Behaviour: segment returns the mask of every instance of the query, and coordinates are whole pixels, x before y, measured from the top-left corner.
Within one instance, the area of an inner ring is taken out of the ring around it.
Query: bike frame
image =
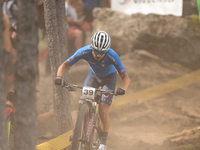
[[[96,112],[96,108],[98,105],[100,103],[102,94],[108,95],[111,94],[115,94],[114,90],[110,90],[98,89],[90,87],[82,87],[77,85],[69,84],[64,83],[64,85],[62,85],[70,91],[76,91],[76,89],[82,89],[82,99],[79,100],[79,104],[78,109],[76,115],[75,123],[74,126],[72,136],[69,137],[71,137],[71,141],[74,135],[75,129],[77,123],[78,115],[79,117],[79,112],[83,106],[87,105],[89,109],[88,115],[89,115],[88,119],[85,123],[86,131],[79,141],[82,143],[81,147],[85,147],[86,142],[91,144],[90,141],[91,132],[95,129],[97,130],[97,135],[99,132],[99,128],[93,128],[97,126],[95,125],[94,124],[94,120]],[[76,138],[76,143],[77,141],[77,136]],[[94,144],[93,141],[92,144]],[[98,145],[97,142],[96,144]]]
[[[90,109],[89,117],[90,117],[87,124],[87,128],[86,132],[87,131],[85,135],[86,136],[82,138],[84,139],[80,139],[84,142],[89,142],[90,138],[91,131],[93,130],[93,126],[94,118],[96,111],[96,107],[98,103],[92,100],[88,99],[84,100],[79,100],[79,105],[77,113],[76,112],[76,117],[74,126],[73,133],[74,135],[74,131],[76,124],[80,108],[81,107],[84,105],[89,105],[89,111]]]

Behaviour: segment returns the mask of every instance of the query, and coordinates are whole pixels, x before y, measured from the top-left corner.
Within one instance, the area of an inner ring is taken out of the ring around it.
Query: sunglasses
[[[93,49],[94,52],[97,56],[98,54],[102,55],[106,53],[106,51],[100,51]]]

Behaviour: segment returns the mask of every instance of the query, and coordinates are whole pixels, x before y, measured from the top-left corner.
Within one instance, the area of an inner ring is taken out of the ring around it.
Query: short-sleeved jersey
[[[88,46],[85,46],[76,51],[71,57],[66,60],[66,63],[70,66],[71,66],[81,59],[83,59],[87,61],[90,66],[91,69],[96,76],[100,77],[104,77],[108,76],[108,75],[113,73],[117,70],[120,75],[121,75],[127,72],[126,71],[124,67],[121,62],[121,61],[118,55],[115,51],[110,48],[108,50],[105,54],[101,60],[97,61],[94,57],[92,53],[92,49],[91,49],[90,45],[86,45]]]

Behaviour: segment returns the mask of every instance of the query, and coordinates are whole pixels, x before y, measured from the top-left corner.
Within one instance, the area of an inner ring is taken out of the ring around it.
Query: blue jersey
[[[101,60],[97,61],[94,57],[92,53],[92,48],[91,50],[90,45],[86,45],[88,46],[85,46],[76,51],[71,57],[66,60],[66,63],[70,66],[71,66],[81,59],[83,59],[87,61],[90,66],[91,69],[96,76],[100,77],[104,77],[108,76],[108,75],[113,73],[117,70],[120,75],[121,75],[127,72],[122,64],[120,59],[118,55],[115,51],[110,48],[108,50],[105,54]]]

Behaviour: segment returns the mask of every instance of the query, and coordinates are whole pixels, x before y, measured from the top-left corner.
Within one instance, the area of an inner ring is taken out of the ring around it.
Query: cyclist
[[[104,31],[99,31],[94,34],[91,39],[91,44],[83,47],[79,49],[70,57],[64,62],[60,65],[57,72],[57,76],[55,80],[55,84],[58,85],[62,85],[63,83],[62,77],[67,69],[68,69],[74,64],[81,59],[83,59],[87,61],[90,66],[90,69],[88,74],[83,84],[83,86],[88,86],[92,87],[97,88],[101,86],[103,89],[110,90],[115,90],[115,88],[117,77],[117,70],[122,80],[122,87],[118,87],[116,91],[117,96],[118,95],[123,95],[127,89],[129,85],[130,81],[129,77],[118,55],[115,51],[110,48],[111,44],[111,40],[108,34]],[[100,145],[98,150],[105,150],[107,149],[106,145],[107,135],[108,137],[109,123],[109,118],[108,114],[109,108],[112,102],[113,96],[114,95],[108,95],[110,96],[103,95],[101,99],[101,101],[99,105],[99,113],[101,121],[100,126],[101,131],[100,134],[100,141],[101,139]]]

